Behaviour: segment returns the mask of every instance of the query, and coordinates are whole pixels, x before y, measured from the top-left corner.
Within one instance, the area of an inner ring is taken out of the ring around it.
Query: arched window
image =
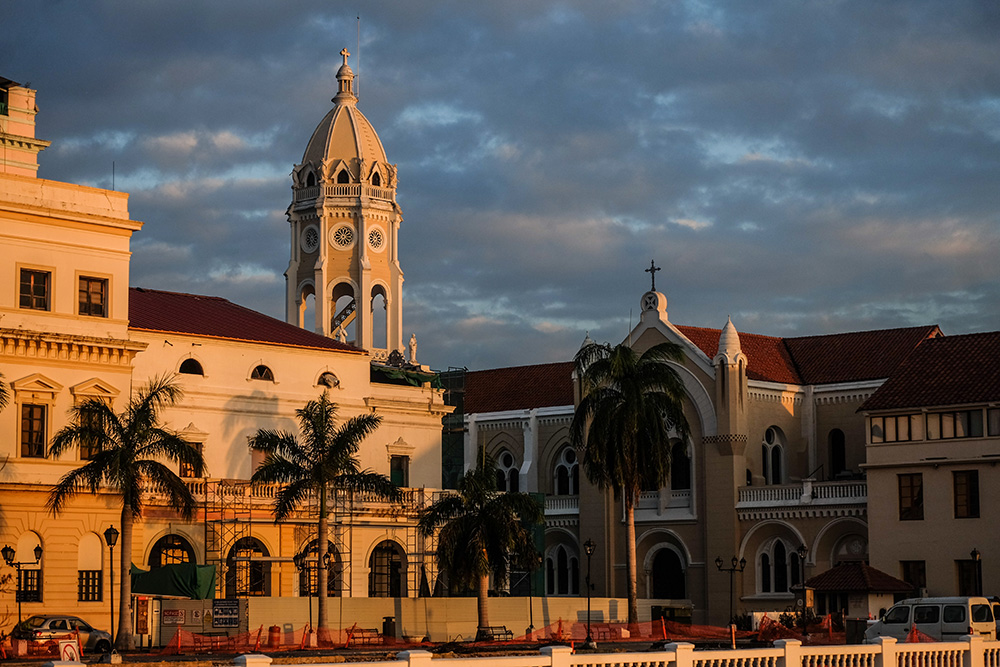
[[[196,359],[188,358],[182,362],[179,368],[179,373],[183,374],[200,375],[204,376],[203,367]]]
[[[330,372],[323,372],[318,381],[318,385],[330,388],[335,388],[340,385],[340,381],[334,373]]]
[[[546,588],[547,594],[552,596],[563,595],[578,595],[580,590],[579,561],[577,554],[568,550],[564,545],[559,545],[550,551],[546,558]]]
[[[151,550],[148,564],[150,568],[157,568],[165,565],[196,562],[195,554],[191,545],[184,537],[174,534],[170,534],[162,537],[154,544]]]
[[[311,171],[307,174],[305,184],[308,188],[316,185],[316,175]]]
[[[765,544],[759,553],[758,560],[758,582],[759,592],[766,593],[788,593],[801,581],[802,567],[797,551],[780,538],[774,538]]]
[[[318,542],[314,538],[303,551],[307,556],[303,569],[299,571],[299,596],[317,596],[319,591],[318,584]],[[340,582],[342,577],[343,565],[339,554],[332,542],[328,542],[327,552],[329,556],[327,591],[328,596],[340,596]]]
[[[349,172],[345,169],[341,169],[337,175],[337,184],[349,184]]]
[[[762,463],[762,474],[766,484],[779,485],[783,483],[784,477],[784,436],[780,429],[774,425],[766,429],[761,447]]]
[[[565,447],[561,452],[557,460],[554,472],[554,491],[556,495],[575,495],[579,494],[579,464],[575,450],[571,447]]]
[[[274,377],[272,371],[268,366],[262,364],[256,366],[251,373],[251,380],[260,380],[274,382]]]
[[[374,172],[371,179],[372,185],[379,188],[382,184],[381,177],[379,172]]]
[[[369,597],[389,597],[398,598],[407,596],[406,575],[406,561],[401,549],[398,544],[390,540],[385,540],[375,547],[369,561]]]
[[[515,492],[519,491],[519,470],[513,455],[508,450],[503,450],[497,458],[497,487],[499,491],[510,492]]]
[[[677,600],[686,598],[686,592],[685,571],[680,556],[672,548],[660,548],[654,556],[651,566],[650,597],[657,599],[670,599]]]
[[[265,546],[257,538],[246,537],[237,541],[229,552],[226,563],[226,598],[270,596],[270,585],[271,563],[265,559],[271,556]]]
[[[846,447],[845,436],[842,430],[838,429],[832,429],[829,434],[828,438],[831,464],[831,477],[837,477],[839,473],[847,472],[846,455]]]
[[[672,444],[671,449],[670,482],[672,490],[691,490],[691,463],[688,453],[687,443],[676,439]]]
[[[86,533],[81,537],[78,547],[78,602],[97,602],[103,599],[102,591],[103,555],[106,547],[103,539],[94,533]]]

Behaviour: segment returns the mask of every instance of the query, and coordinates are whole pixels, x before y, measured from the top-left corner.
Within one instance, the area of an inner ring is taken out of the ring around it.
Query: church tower
[[[347,63],[348,50],[341,50],[344,61],[337,73],[338,92],[332,99],[334,105],[312,134],[301,161],[292,171],[292,202],[287,211],[291,234],[290,262],[286,274],[286,322],[369,349],[373,359],[385,360],[390,352],[402,349],[401,297],[403,276],[398,260],[397,241],[402,215],[396,201],[396,166],[388,163],[381,141],[368,119],[357,108],[353,73]]]

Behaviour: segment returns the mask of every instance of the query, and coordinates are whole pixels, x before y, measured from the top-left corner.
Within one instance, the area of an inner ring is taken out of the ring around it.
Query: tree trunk
[[[121,521],[121,541],[119,570],[120,576],[120,593],[118,627],[114,645],[119,652],[135,650],[135,643],[132,631],[131,600],[131,578],[130,574],[132,551],[134,518],[127,506],[122,508]]]
[[[317,579],[318,595],[317,627],[323,637],[329,638],[330,634],[328,621],[327,604],[328,570],[324,563],[325,558],[328,551],[329,532],[327,506],[327,488],[322,486],[319,493],[319,518],[317,534],[317,561],[318,575]]]
[[[480,631],[484,628],[489,627],[488,600],[489,578],[488,574],[479,577],[477,588],[477,600],[478,626]],[[481,635],[481,632],[476,634]]]
[[[628,609],[628,628],[634,637],[638,635],[637,573],[634,507],[635,503],[634,497],[623,494],[626,514],[626,540],[627,587]]]

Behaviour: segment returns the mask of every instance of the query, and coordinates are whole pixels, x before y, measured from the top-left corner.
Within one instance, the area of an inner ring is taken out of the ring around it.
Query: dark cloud
[[[368,2],[363,8],[360,58],[353,56],[362,105],[400,171],[401,260],[406,273],[404,327],[418,334],[422,362],[474,368],[569,359],[589,329],[594,339],[620,341],[635,320],[650,258],[663,267],[657,285],[669,297],[672,321],[720,328],[730,313],[740,329],[779,336],[935,323],[952,333],[1000,328],[1000,68],[1000,5],[969,0],[951,3],[707,2],[456,2]],[[5,75],[39,89],[38,135],[54,143],[42,156],[41,176],[111,188],[129,190],[131,215],[147,224],[134,241],[133,283],[158,288],[217,294],[278,317],[283,311],[290,173],[334,91],[340,48],[356,51],[356,13],[329,2],[53,2],[6,0],[1,28]]]

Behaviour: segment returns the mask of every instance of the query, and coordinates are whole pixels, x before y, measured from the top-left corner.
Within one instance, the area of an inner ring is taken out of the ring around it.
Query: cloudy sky
[[[54,143],[41,156],[41,177],[111,188],[130,192],[130,215],[146,224],[133,240],[132,285],[217,295],[281,318],[288,250],[289,175],[316,124],[330,108],[342,47],[357,52],[360,14],[359,106],[379,133],[391,162],[398,164],[405,331],[417,333],[423,363],[476,369],[570,359],[585,335],[618,343],[636,316],[652,259],[674,323],[720,328],[730,313],[739,330],[785,336],[937,323],[949,334],[1000,329],[1000,4],[991,0],[726,2],[597,0],[456,2],[77,1],[0,0],[0,74],[38,89],[38,135]]]

